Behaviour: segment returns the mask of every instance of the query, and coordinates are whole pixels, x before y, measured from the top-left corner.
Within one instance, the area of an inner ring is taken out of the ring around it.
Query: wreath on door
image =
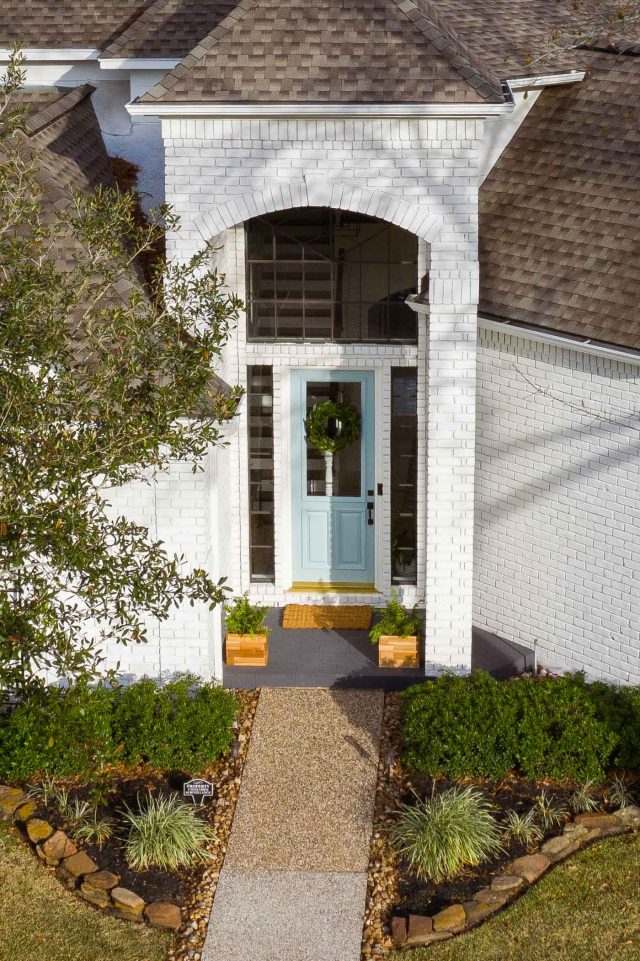
[[[353,405],[339,402],[328,401],[316,405],[311,409],[305,421],[306,436],[309,443],[318,450],[327,453],[334,453],[348,447],[360,437],[360,414]]]

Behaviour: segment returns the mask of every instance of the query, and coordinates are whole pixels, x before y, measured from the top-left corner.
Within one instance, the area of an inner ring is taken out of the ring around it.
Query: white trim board
[[[506,83],[510,91],[517,91],[573,83],[582,81],[586,75],[585,71],[577,70],[573,70],[567,73],[533,76],[507,80]]]
[[[23,48],[20,52],[26,57],[27,61],[54,62],[70,62],[93,60],[97,60],[100,54],[100,50],[93,48]],[[9,60],[13,52],[10,48],[0,48],[0,60]]]
[[[133,100],[125,106],[131,116],[146,115],[180,117],[263,118],[311,119],[316,118],[427,118],[432,117],[444,119],[475,118],[510,115],[514,109],[513,101],[502,104],[414,104],[392,103],[388,104],[284,103],[143,103]]]
[[[181,61],[181,59],[169,58],[100,58],[99,63],[101,69],[108,70],[130,69],[133,70],[171,70],[177,66]]]
[[[573,337],[528,326],[517,325],[507,321],[499,321],[480,316],[478,321],[480,328],[522,338],[538,343],[543,343],[566,349],[603,357],[624,363],[640,366],[640,351],[594,342],[586,338],[582,340]]]

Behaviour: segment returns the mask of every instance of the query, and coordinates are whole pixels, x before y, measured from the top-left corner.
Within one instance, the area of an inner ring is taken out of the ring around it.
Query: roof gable
[[[474,58],[452,30],[444,25],[430,0],[292,0],[242,0],[181,63],[143,97],[141,102],[245,102],[430,103],[449,102],[461,103],[504,102],[501,84]]]

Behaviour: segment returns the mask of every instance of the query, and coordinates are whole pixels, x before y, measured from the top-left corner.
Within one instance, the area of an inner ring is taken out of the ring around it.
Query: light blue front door
[[[375,518],[374,373],[333,370],[297,370],[292,372],[292,475],[293,581],[299,583],[346,583],[373,584],[375,564]],[[306,440],[305,421],[310,410],[326,401],[345,403],[355,407],[360,416],[360,437],[346,448],[331,455],[324,454]]]

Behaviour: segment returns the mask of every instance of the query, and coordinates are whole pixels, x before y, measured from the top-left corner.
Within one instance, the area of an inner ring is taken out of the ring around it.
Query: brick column
[[[471,666],[473,571],[475,420],[477,309],[477,263],[467,263],[456,269],[434,269],[434,248],[429,281],[429,306],[421,324],[426,343],[427,389],[426,561],[426,627],[425,674],[444,670],[469,671]]]

